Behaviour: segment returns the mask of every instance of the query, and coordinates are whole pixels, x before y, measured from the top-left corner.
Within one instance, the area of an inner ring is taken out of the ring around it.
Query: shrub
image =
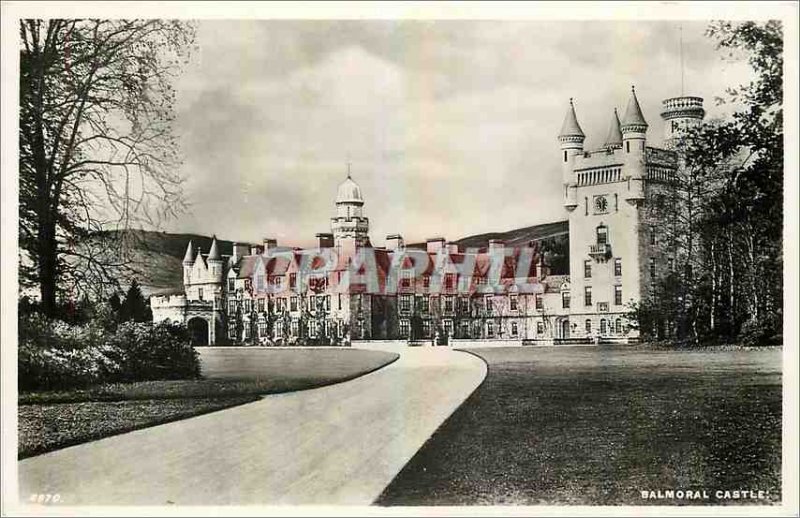
[[[117,377],[122,381],[194,378],[200,376],[199,355],[191,345],[189,334],[185,327],[170,323],[160,323],[155,325],[148,323],[125,322],[120,325],[117,330],[106,343],[107,353],[120,367]]]
[[[770,319],[765,320],[749,320],[744,323],[738,336],[739,340],[743,345],[750,346],[755,346],[768,344],[770,340],[777,332],[778,327]]]
[[[39,314],[33,313],[19,317],[18,377],[20,390],[46,390],[76,388],[104,382],[194,378],[199,376],[199,356],[191,346],[188,333],[184,326],[167,323],[158,324],[129,322],[121,324],[115,331],[107,330],[100,321],[82,325],[71,325],[61,321],[48,319]]]

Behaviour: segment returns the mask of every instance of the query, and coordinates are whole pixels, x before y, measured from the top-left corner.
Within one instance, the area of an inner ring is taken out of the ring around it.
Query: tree
[[[133,279],[119,310],[119,318],[120,322],[128,321],[141,322],[147,322],[152,320],[152,315],[149,306],[142,293],[137,281]]]
[[[735,102],[739,107],[729,119],[709,122],[686,130],[676,149],[680,167],[669,189],[648,199],[650,210],[661,214],[667,234],[664,253],[675,257],[676,268],[665,273],[655,286],[653,298],[644,301],[636,312],[648,323],[640,322],[641,331],[668,336],[687,337],[697,341],[701,338],[741,339],[759,342],[780,331],[782,320],[783,121],[782,116],[783,33],[780,22],[770,21],[762,24],[717,22],[709,27],[707,34],[716,39],[719,49],[746,56],[755,74],[755,81],[729,90],[727,98],[718,102]]]
[[[170,84],[187,57],[194,39],[194,27],[183,22],[164,20],[51,20],[21,20],[19,164],[20,186],[20,276],[23,286],[38,286],[44,313],[54,315],[58,298],[67,291],[105,290],[117,287],[118,270],[130,266],[121,234],[102,231],[128,229],[133,223],[154,225],[181,208],[180,178],[176,172],[178,145],[172,134],[175,95]]]

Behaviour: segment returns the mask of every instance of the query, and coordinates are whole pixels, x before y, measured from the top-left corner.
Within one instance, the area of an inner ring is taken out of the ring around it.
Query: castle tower
[[[705,116],[705,111],[703,107],[703,98],[692,96],[681,96],[663,100],[661,116],[665,121],[664,130],[664,145],[669,148],[674,148],[683,130],[699,124]]]
[[[359,186],[351,177],[350,167],[348,163],[348,171],[347,178],[338,186],[336,201],[336,214],[331,220],[331,229],[334,239],[334,245],[341,252],[353,252],[358,248],[369,245],[369,219],[363,215],[364,200]]]
[[[643,115],[633,85],[630,98],[620,127],[622,135],[624,168],[628,179],[628,192],[624,194],[626,201],[633,205],[640,205],[644,199],[644,181],[646,174],[646,134],[648,125]]]
[[[575,157],[583,152],[583,145],[585,136],[577,120],[572,97],[570,98],[569,107],[565,116],[558,138],[562,155],[562,182],[564,189],[564,205],[567,211],[571,212],[577,207],[576,188],[576,181],[574,171],[575,161]]]
[[[209,282],[222,283],[223,271],[223,261],[217,244],[216,236],[213,236],[212,241],[207,259],[208,268]]]
[[[607,135],[603,146],[606,148],[618,148],[623,146],[623,139],[621,131],[621,125],[616,108],[615,107],[612,117]]]
[[[191,284],[192,280],[191,275],[192,268],[194,263],[194,257],[192,243],[190,239],[184,258],[182,262],[183,266],[183,280],[184,286]]]

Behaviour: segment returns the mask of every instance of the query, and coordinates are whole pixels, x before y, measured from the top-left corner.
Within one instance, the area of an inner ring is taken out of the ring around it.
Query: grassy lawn
[[[81,390],[50,392],[22,393],[19,397],[19,458],[24,458],[92,440],[205,413],[257,400],[263,395],[314,388],[351,379],[375,370],[395,360],[398,355],[391,353],[338,348],[322,349],[210,348],[200,349],[203,379],[156,381],[104,385]]]
[[[781,350],[654,351],[641,348],[599,347],[485,349],[472,351],[486,360],[490,369],[486,380],[440,428],[377,499],[379,505],[619,505],[742,504],[745,500],[716,500],[714,491],[745,489],[769,491],[767,500],[748,502],[773,503],[780,500],[781,448]],[[709,490],[710,500],[643,500],[640,490]]]

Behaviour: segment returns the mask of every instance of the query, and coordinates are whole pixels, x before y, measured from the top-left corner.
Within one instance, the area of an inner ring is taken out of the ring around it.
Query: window
[[[454,297],[452,296],[445,296],[444,299],[444,311],[447,313],[452,313],[454,310]]]
[[[307,332],[309,337],[311,338],[315,338],[316,336],[317,327],[317,323],[312,321],[313,322],[308,322],[307,327]]]
[[[228,337],[233,340],[237,339],[236,338],[236,330],[234,326],[231,326],[228,330]]]
[[[249,322],[245,322],[243,332],[244,330],[244,337],[245,339],[249,339],[251,335],[251,327],[249,324]]]
[[[467,321],[462,321],[461,324],[461,338],[468,338],[469,336],[469,322]]]
[[[235,279],[233,278],[229,278],[228,281],[228,291],[235,291]]]
[[[258,273],[255,277],[255,289],[259,292],[264,290],[265,285],[265,281],[264,274],[262,273]]]
[[[243,312],[246,313],[250,313],[251,311],[251,302],[253,302],[249,299],[244,299],[243,302]]]
[[[423,283],[423,287],[427,288],[430,287],[430,276],[428,275],[424,275],[422,279]]]
[[[290,302],[290,310],[293,311],[297,311],[298,309],[298,297],[291,297]]]
[[[487,278],[484,276],[479,276],[475,277],[475,284],[478,285],[486,285],[487,283]]]
[[[331,307],[331,297],[330,295],[326,295],[325,297],[324,304],[324,308],[326,311],[330,311]]]
[[[489,321],[486,324],[487,337],[493,337],[494,335],[494,329],[493,322]]]
[[[622,305],[622,286],[618,285],[617,284],[614,288],[614,304],[617,305]]]
[[[445,288],[448,289],[452,289],[455,287],[456,283],[456,275],[452,273],[448,273],[446,274],[445,275]]]
[[[461,309],[460,309],[462,313],[469,313],[469,297],[465,296],[461,296],[460,299]]]
[[[615,330],[616,334],[622,334],[622,324],[621,319],[616,319],[615,324]]]
[[[422,322],[422,329],[423,337],[427,337],[426,338],[431,336],[431,322],[427,320],[426,320]]]
[[[630,153],[630,141],[626,141],[626,153]]]
[[[590,334],[592,331],[592,324],[590,319],[587,319],[585,322],[585,330],[587,334]]]
[[[597,233],[597,245],[604,245],[608,243],[608,239],[607,226],[601,225],[597,227],[596,235]]]
[[[259,298],[257,303],[258,305],[258,310],[259,312],[263,312],[265,308],[265,299],[261,298]]]
[[[511,325],[511,332],[512,336],[518,336],[518,326],[517,322],[512,322]]]
[[[535,309],[538,310],[543,310],[543,296],[540,294],[536,294],[535,297]]]
[[[401,284],[400,284],[402,288],[410,288],[412,283],[412,272],[407,271],[403,271],[401,274]]]
[[[651,229],[650,236],[650,245],[656,245],[657,241],[655,230]]]
[[[338,294],[337,296],[338,302],[338,309],[341,310],[342,308],[342,294]]]
[[[420,312],[427,313],[429,310],[429,298],[425,296],[421,296],[417,298],[417,307],[419,308]]]
[[[453,328],[454,330],[453,321],[450,319],[444,319],[443,322],[444,331],[447,337],[454,335],[453,334]]]
[[[485,303],[486,313],[488,314],[492,314],[493,310],[493,305],[491,296],[486,296],[485,299]]]
[[[585,197],[585,215],[587,215],[589,214],[588,207],[588,197]]]
[[[622,274],[622,259],[620,258],[615,258],[614,261],[614,275],[617,276],[621,276]]]
[[[289,277],[289,280],[290,288],[295,288],[297,283],[297,274],[295,273],[291,273]]]
[[[198,288],[198,298],[200,301],[204,300],[204,297],[203,288]]]
[[[543,322],[537,322],[536,327],[537,336],[538,335],[540,335],[544,333],[544,326]]]
[[[585,260],[584,263],[584,278],[591,278],[592,276],[592,272],[591,261],[589,260]]]
[[[400,310],[403,312],[410,312],[411,310],[411,304],[412,300],[410,295],[402,295],[400,298]]]
[[[608,303],[606,302],[599,302],[598,305],[598,311],[601,312],[608,312]]]
[[[244,289],[247,291],[252,291],[252,280],[250,279],[245,279],[244,284]]]
[[[607,323],[606,319],[601,319],[600,322],[600,334],[603,335],[607,334]]]
[[[650,278],[655,278],[656,276],[656,259],[654,258],[650,258],[649,261]]]
[[[585,287],[584,290],[584,301],[585,301],[584,305],[587,306],[591,306],[592,304],[592,288],[590,287]]]
[[[299,322],[296,320],[292,320],[291,323],[290,327],[291,335],[294,336],[298,336],[299,330]]]
[[[562,308],[567,309],[571,308],[570,307],[570,299],[571,297],[569,292],[562,292]]]
[[[518,296],[516,295],[511,295],[510,298],[510,310],[513,311],[517,311],[518,309]]]
[[[410,321],[407,319],[402,319],[400,320],[399,329],[400,335],[402,338],[406,338],[409,336],[410,332]]]
[[[234,300],[229,300],[229,302],[228,313],[231,315],[235,314],[236,310],[236,301]]]
[[[565,149],[563,152],[563,158],[564,162],[567,162],[568,159],[567,152]]]

